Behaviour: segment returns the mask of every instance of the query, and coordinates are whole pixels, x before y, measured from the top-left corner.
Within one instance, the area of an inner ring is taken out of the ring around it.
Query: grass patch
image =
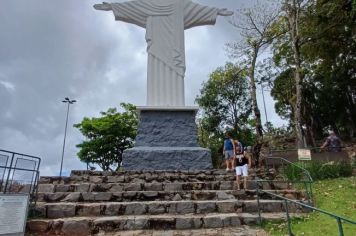
[[[316,207],[343,217],[356,221],[356,177],[354,177],[317,181],[313,184],[313,188]],[[296,235],[320,235],[325,236],[334,235],[338,235],[338,227],[335,219],[324,214],[315,212],[310,214],[304,218],[294,218],[292,221],[292,232]],[[287,226],[287,222],[281,222],[266,223],[263,228],[273,235],[288,235]],[[347,236],[352,236],[356,235],[356,226],[348,223],[343,223],[344,235]]]

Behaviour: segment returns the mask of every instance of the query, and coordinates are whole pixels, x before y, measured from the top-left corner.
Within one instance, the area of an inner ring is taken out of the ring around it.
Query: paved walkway
[[[171,230],[161,231],[163,230],[155,231],[150,230],[134,231],[121,231],[117,233],[99,233],[95,236],[270,236],[264,230],[244,225],[243,226],[231,228],[211,229],[186,230]]]

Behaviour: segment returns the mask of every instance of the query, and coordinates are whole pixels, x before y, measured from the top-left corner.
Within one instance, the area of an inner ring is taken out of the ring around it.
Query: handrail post
[[[256,186],[257,196],[257,201],[258,209],[259,223],[260,227],[262,224],[261,210],[260,207],[260,200],[259,193],[260,195],[259,186],[259,182],[256,181],[256,184],[257,188]]]
[[[341,220],[338,216],[337,218],[337,222],[338,224],[339,234],[340,236],[344,236],[342,224]]]
[[[291,222],[289,214],[288,205],[288,204],[287,200],[284,200],[286,212],[287,218],[288,228],[288,232],[289,236],[293,236],[292,230],[291,227]]]
[[[11,161],[10,164],[9,169],[8,171],[6,180],[4,189],[3,193],[6,193],[8,185],[8,180],[9,182],[10,175],[12,168],[13,162],[15,155],[15,153],[12,153]],[[6,171],[6,166],[5,169]]]

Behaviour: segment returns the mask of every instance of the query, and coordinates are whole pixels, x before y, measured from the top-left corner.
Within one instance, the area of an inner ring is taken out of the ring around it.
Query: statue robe
[[[148,59],[147,88],[147,106],[184,106],[184,81],[185,67],[184,30],[195,26],[215,24],[217,15],[219,9],[211,7],[204,6],[194,3],[190,0],[136,0],[120,3],[111,3],[112,9],[116,20],[135,24],[146,29],[146,36]]]

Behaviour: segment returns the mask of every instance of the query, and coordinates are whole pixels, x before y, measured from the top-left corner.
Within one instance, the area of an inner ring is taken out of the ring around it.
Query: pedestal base
[[[195,107],[164,108],[160,107],[138,107],[140,118],[138,132],[135,142],[135,147],[124,151],[123,156],[123,166],[124,170],[204,170],[212,168],[212,163],[210,151],[211,150],[199,147],[195,119],[197,108]]]
[[[197,147],[135,147],[124,151],[124,155],[123,166],[124,170],[201,170],[212,169],[212,166],[210,150],[208,149]]]

